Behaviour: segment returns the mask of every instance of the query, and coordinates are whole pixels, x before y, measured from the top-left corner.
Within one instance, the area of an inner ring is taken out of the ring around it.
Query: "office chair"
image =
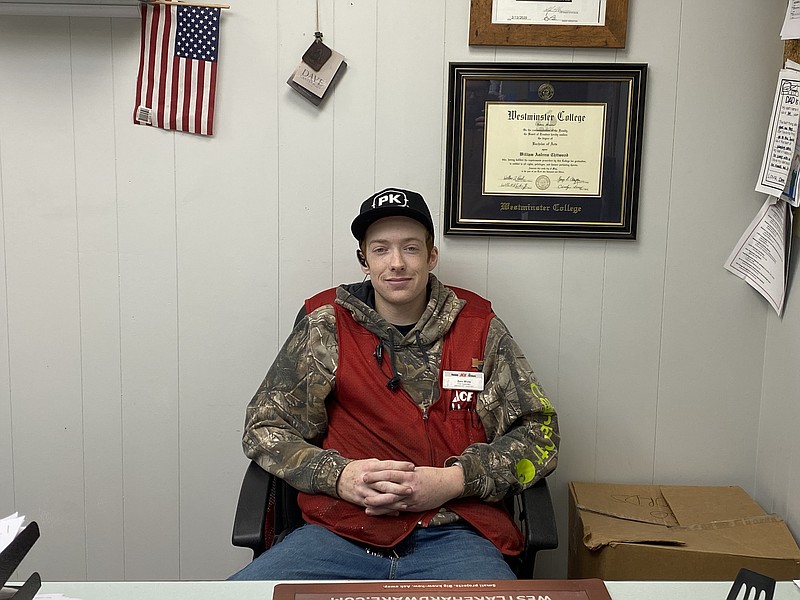
[[[297,491],[281,479],[265,471],[256,463],[251,461],[244,475],[233,525],[232,542],[234,546],[252,549],[254,559],[274,544],[278,543],[291,531],[304,523],[297,502]],[[525,538],[524,551],[518,556],[505,556],[506,561],[519,579],[533,579],[536,554],[540,550],[554,549],[559,545],[552,501],[546,479],[542,479],[521,494],[507,499],[509,506],[521,528]]]
[[[301,512],[297,503],[297,491],[281,479],[272,475],[251,460],[245,473],[240,492],[233,527],[232,542],[234,546],[252,549],[254,559],[274,544],[279,542],[290,532],[303,524]],[[540,550],[556,549],[558,545],[557,531],[554,511],[548,485],[544,478],[522,493],[506,499],[507,507],[521,528],[525,539],[524,550],[519,556],[505,556],[506,561],[519,580],[533,578],[536,554]],[[306,314],[304,305],[296,315],[295,326]]]

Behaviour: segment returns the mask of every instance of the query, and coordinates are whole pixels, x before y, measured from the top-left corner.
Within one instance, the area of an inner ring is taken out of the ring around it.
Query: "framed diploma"
[[[471,0],[469,39],[469,45],[490,45],[624,48],[626,40],[628,0]]]
[[[635,239],[647,64],[450,63],[449,78],[444,234],[530,236]]]

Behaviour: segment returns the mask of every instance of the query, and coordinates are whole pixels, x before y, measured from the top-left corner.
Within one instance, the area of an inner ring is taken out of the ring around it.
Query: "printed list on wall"
[[[789,59],[779,73],[763,157],[755,190],[767,196],[758,213],[739,240],[725,263],[725,268],[748,283],[766,299],[780,317],[783,313],[786,295],[791,252],[793,221],[792,208],[800,205],[800,147],[798,143],[798,126],[800,122],[800,64]],[[800,25],[800,1],[790,2],[781,36],[786,36],[792,22]],[[793,35],[800,36],[800,26],[792,25],[798,29]],[[792,9],[796,5],[796,17]]]

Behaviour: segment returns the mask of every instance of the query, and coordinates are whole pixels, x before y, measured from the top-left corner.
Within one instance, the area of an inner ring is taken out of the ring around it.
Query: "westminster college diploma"
[[[483,194],[526,196],[551,196],[598,197],[601,191],[605,120],[605,104],[571,104],[490,102],[486,104],[485,123],[485,157],[483,177]]]

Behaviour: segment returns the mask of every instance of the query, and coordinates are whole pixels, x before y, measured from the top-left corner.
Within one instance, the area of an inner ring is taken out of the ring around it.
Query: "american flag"
[[[163,5],[142,3],[141,8],[142,22],[140,63],[138,72],[134,123],[206,135],[213,135],[213,124],[218,53],[220,8],[214,7]]]

